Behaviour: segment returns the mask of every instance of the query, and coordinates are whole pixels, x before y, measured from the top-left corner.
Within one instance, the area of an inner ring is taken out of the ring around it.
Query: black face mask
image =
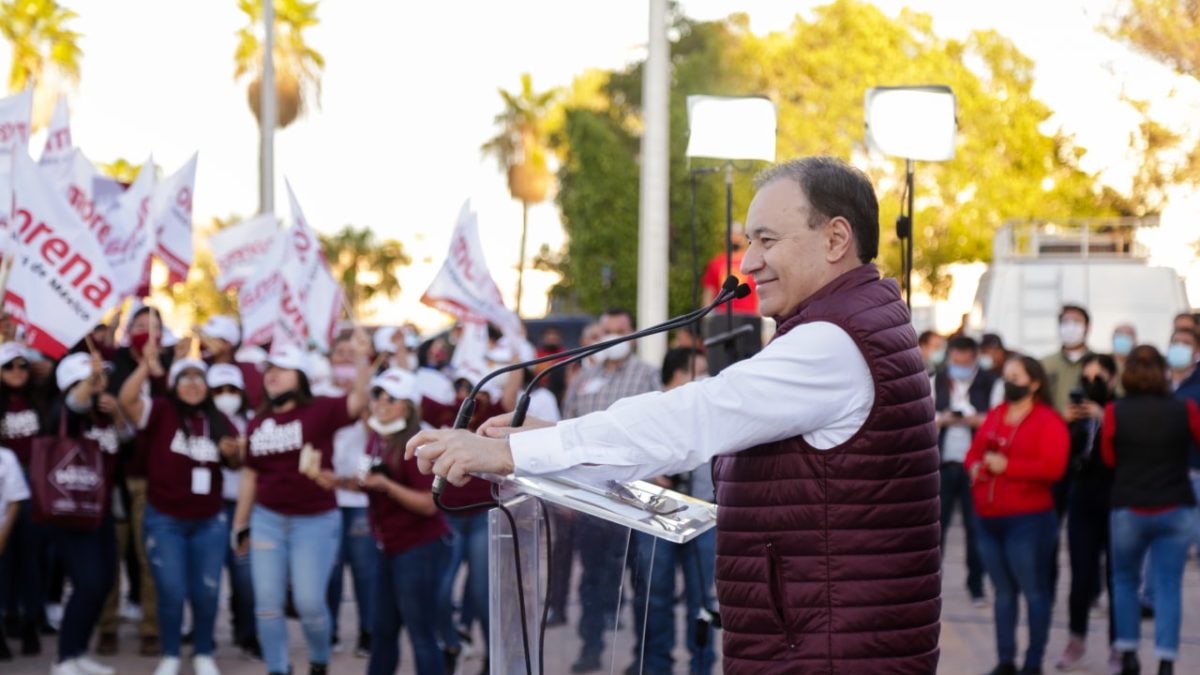
[[[297,394],[297,390],[290,390],[273,397],[268,397],[269,405],[274,408],[282,407],[288,403],[296,400]]]
[[[1086,397],[1091,400],[1099,404],[1103,404],[1107,402],[1109,398],[1108,384],[1102,378],[1096,377],[1091,379],[1083,379],[1082,382]]]
[[[1030,385],[1017,385],[1011,382],[1005,381],[1004,386],[1004,396],[1006,401],[1010,403],[1020,401],[1030,394]]]

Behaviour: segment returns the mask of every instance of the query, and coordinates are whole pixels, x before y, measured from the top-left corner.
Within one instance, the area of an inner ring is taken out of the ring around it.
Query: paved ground
[[[987,672],[994,664],[995,652],[990,609],[972,608],[965,593],[961,528],[951,533],[944,595],[941,672],[948,675],[967,675]],[[1200,672],[1200,566],[1193,560],[1189,565],[1184,584],[1184,620],[1179,673]],[[566,673],[579,648],[573,627],[568,626],[547,630],[547,673]],[[261,663],[241,660],[229,646],[229,617],[223,614],[218,627],[218,662],[225,675],[262,674],[265,670]],[[103,661],[118,667],[122,675],[150,674],[156,660],[131,655],[136,651],[136,636],[133,626],[122,626],[122,655]],[[1066,608],[1065,596],[1069,573],[1061,577],[1046,667],[1047,672],[1053,672],[1053,663],[1067,641]],[[1105,630],[1104,617],[1094,612],[1090,627],[1093,637],[1088,654],[1087,668],[1075,672],[1103,675],[1106,671],[1107,647],[1102,643]],[[7,675],[41,675],[49,672],[51,659],[45,656],[0,663],[0,673]],[[632,645],[631,630],[627,627],[616,635],[615,657],[611,671],[606,667],[604,672],[623,673],[630,660]],[[366,661],[341,653],[334,658],[331,671],[337,675],[365,673]],[[298,675],[306,674],[304,650],[298,623],[290,623],[292,653]],[[345,603],[342,615],[342,639],[352,643],[357,630],[352,605]],[[1152,626],[1144,623],[1142,657],[1145,670],[1152,672]],[[460,673],[476,675],[481,667],[479,655],[467,659]],[[408,645],[403,644],[401,674],[414,673]],[[676,651],[676,673],[685,673],[686,651],[681,648]],[[47,651],[53,651],[54,641],[53,636],[46,641]],[[633,625],[626,614],[626,626]]]

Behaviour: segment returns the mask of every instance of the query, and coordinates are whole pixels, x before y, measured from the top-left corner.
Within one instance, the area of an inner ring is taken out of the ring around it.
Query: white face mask
[[[407,422],[406,418],[402,417],[386,424],[379,421],[373,414],[367,421],[368,427],[373,431],[382,436],[389,436],[405,430],[407,426]]]
[[[1079,321],[1071,320],[1060,322],[1060,337],[1063,345],[1069,347],[1074,347],[1082,345],[1085,339],[1086,333],[1086,329],[1085,324]]]
[[[602,362],[607,361],[622,361],[630,355],[632,347],[631,342],[627,341],[618,344],[608,348],[596,355],[597,359]],[[601,342],[616,338],[622,336],[612,335],[605,335]]]
[[[226,394],[220,394],[213,397],[213,401],[215,406],[219,411],[228,416],[236,415],[240,410],[242,406],[242,396],[239,394],[228,393]]]

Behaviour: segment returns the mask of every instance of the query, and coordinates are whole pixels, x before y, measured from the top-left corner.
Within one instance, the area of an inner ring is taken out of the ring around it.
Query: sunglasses
[[[0,370],[6,371],[21,370],[29,370],[29,362],[19,359],[9,362],[0,367]]]

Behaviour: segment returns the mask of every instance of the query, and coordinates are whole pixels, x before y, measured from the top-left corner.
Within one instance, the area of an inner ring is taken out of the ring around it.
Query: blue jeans
[[[10,600],[15,600],[24,622],[40,623],[43,617],[44,589],[42,568],[46,562],[45,548],[47,535],[45,527],[32,521],[32,501],[27,499],[19,503],[17,520],[11,533],[4,553],[0,558],[0,608]],[[16,616],[17,605],[9,605],[9,616]]]
[[[634,577],[635,597],[633,609],[636,629],[634,653],[635,663],[640,662],[647,673],[673,673],[672,652],[675,646],[676,608],[676,583],[677,569],[682,567],[686,605],[687,646],[691,657],[689,675],[710,675],[715,664],[712,630],[704,647],[698,644],[696,621],[701,606],[714,609],[712,589],[714,581],[716,530],[710,530],[687,544],[678,545],[642,534],[635,534],[638,572]],[[644,651],[641,642],[645,634]]]
[[[983,574],[984,570],[976,539],[976,526],[970,480],[962,464],[958,462],[942,463],[940,470],[941,512],[941,548],[944,557],[945,543],[956,510],[961,512],[965,534],[967,578],[967,587],[972,598],[981,598],[984,594]]]
[[[58,658],[60,662],[76,658],[86,654],[91,635],[97,625],[103,607],[116,576],[117,563],[115,525],[111,514],[106,514],[96,529],[82,530],[52,527],[47,528],[61,556],[72,591],[65,607],[58,637]]]
[[[1196,526],[1196,511],[1188,506],[1154,514],[1139,514],[1127,509],[1114,509],[1111,516],[1111,550],[1113,562],[1113,585],[1117,638],[1113,646],[1121,651],[1136,651],[1140,637],[1140,611],[1137,596],[1144,556],[1148,550],[1153,579],[1153,587],[1156,655],[1161,659],[1174,661],[1178,653],[1181,622],[1181,584],[1188,548]]]
[[[225,565],[229,574],[231,589],[231,600],[232,630],[235,644],[244,646],[257,639],[257,630],[255,625],[253,584],[251,571],[250,554],[238,555],[231,546],[226,545]],[[226,502],[223,508],[227,519],[231,524],[236,508],[236,502]]]
[[[489,637],[488,556],[488,517],[486,512],[463,516],[448,515],[447,520],[454,534],[449,555],[449,561],[442,576],[438,605],[440,609],[438,620],[440,638],[447,649],[460,646],[461,641],[457,633],[453,612],[453,587],[460,565],[465,561],[468,569],[462,605],[464,615],[477,617],[482,625],[485,645]]]
[[[1025,657],[1024,668],[1041,668],[1049,632],[1052,606],[1051,568],[1056,564],[1053,558],[1057,535],[1057,519],[1054,509],[1038,513],[1003,517],[977,517],[977,530],[980,553],[995,590],[994,619],[998,655],[1000,663],[1016,663],[1016,629],[1019,615],[1018,594],[1025,595],[1029,625],[1029,644]]]
[[[368,675],[394,675],[400,663],[400,628],[406,626],[418,675],[442,675],[445,665],[438,641],[439,601],[440,586],[445,574],[445,564],[450,555],[450,545],[442,538],[392,556],[378,551],[378,583],[372,628],[372,648],[367,671]]]
[[[631,540],[630,529],[593,518],[584,518],[577,524],[575,533],[579,556],[582,566],[579,583],[581,613],[577,632],[583,643],[581,651],[583,655],[602,655],[605,648],[604,635],[607,630],[615,630],[622,592],[619,591]]]
[[[212,655],[214,651],[214,630],[220,594],[221,568],[229,545],[228,522],[224,512],[206,519],[179,519],[159,512],[147,502],[144,519],[145,547],[156,588],[158,626],[163,655],[179,657],[181,649],[183,609],[185,596],[191,606],[194,650],[197,655]]]
[[[332,624],[332,636],[338,636],[339,612],[343,593],[344,567],[346,563],[350,565],[358,614],[358,624],[360,631],[369,632],[373,614],[372,610],[374,593],[376,592],[377,546],[371,531],[367,507],[341,507],[340,511],[342,519],[342,533],[340,547],[329,582],[328,599]]]
[[[326,594],[341,532],[341,517],[337,509],[308,516],[287,516],[255,504],[251,517],[251,561],[258,632],[268,672],[289,672],[287,631],[284,608],[290,581],[294,604],[301,621],[311,663],[329,664],[331,645],[330,622]]]

